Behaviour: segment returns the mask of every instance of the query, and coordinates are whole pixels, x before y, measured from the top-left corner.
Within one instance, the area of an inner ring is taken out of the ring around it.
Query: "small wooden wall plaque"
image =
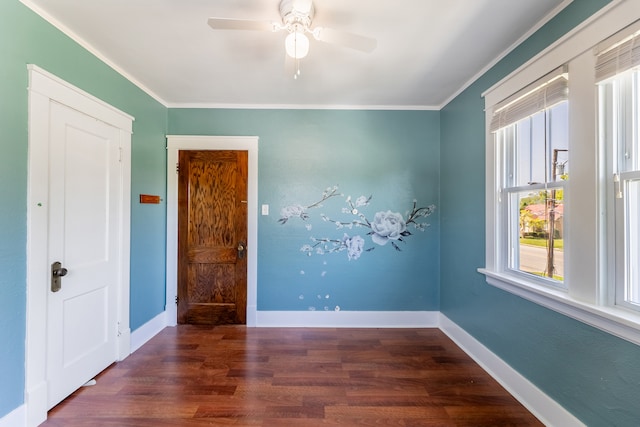
[[[140,203],[143,204],[160,204],[161,200],[160,196],[156,195],[152,195],[140,194]]]

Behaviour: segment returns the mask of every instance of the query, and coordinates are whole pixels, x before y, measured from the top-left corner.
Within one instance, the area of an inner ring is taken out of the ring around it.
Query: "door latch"
[[[57,292],[61,289],[62,285],[61,278],[65,276],[68,272],[67,268],[63,268],[60,262],[54,262],[51,266],[51,292]]]

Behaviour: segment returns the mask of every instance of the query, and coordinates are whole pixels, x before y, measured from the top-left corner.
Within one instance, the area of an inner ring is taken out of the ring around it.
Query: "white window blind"
[[[496,105],[490,125],[490,131],[495,133],[498,129],[508,126],[568,99],[568,76],[566,67],[563,66],[550,73],[543,78],[535,82]]]
[[[611,77],[640,65],[640,32],[604,50],[597,55],[595,72],[596,74],[596,81],[600,82]]]

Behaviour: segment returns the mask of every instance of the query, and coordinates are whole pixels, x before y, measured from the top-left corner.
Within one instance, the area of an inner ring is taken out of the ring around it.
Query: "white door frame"
[[[178,249],[177,244],[178,222],[178,176],[177,172],[178,154],[179,150],[248,150],[248,196],[247,275],[247,303],[246,326],[251,327],[256,326],[257,302],[257,246],[258,194],[258,136],[189,136],[167,135],[167,200],[166,283],[166,302],[165,311],[167,324],[174,327],[177,323],[177,269]]]
[[[130,240],[131,138],[133,117],[128,115],[36,66],[29,64],[29,85],[28,128],[29,132],[27,218],[27,300],[26,323],[25,400],[28,427],[37,426],[47,419],[47,324],[46,326],[49,285],[48,244],[49,174],[49,111],[51,102],[62,104],[109,124],[120,130],[119,135],[121,147],[122,174],[120,180],[122,200],[120,200],[119,269],[117,288],[117,309],[118,329],[117,334],[118,360],[124,359],[130,352],[129,302]]]

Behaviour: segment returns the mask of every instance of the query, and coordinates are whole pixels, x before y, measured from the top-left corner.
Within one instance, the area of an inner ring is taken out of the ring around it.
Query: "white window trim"
[[[640,345],[640,315],[625,310],[582,302],[571,297],[565,292],[519,279],[514,276],[507,276],[481,268],[477,270],[486,276],[487,283],[540,305],[631,342]]]
[[[625,296],[627,284],[625,279],[628,272],[627,258],[629,254],[626,245],[629,222],[626,211],[630,197],[627,186],[640,180],[640,173],[635,166],[630,170],[614,141],[615,137],[608,132],[601,132],[600,138],[612,143],[603,148],[604,155],[608,160],[604,169],[604,175],[611,191],[606,194],[606,200],[608,211],[613,213],[607,221],[609,260],[611,267],[608,277],[609,283],[613,284],[609,291],[609,301],[632,310],[640,311],[637,304],[626,300]],[[607,127],[614,129],[619,133],[625,134],[625,138],[633,138],[631,123],[615,123],[615,112],[603,119]],[[620,75],[612,76],[619,84],[624,81],[622,91],[630,90],[632,85],[631,78],[639,71],[622,70]],[[600,82],[605,86],[598,89],[602,93],[607,86],[606,92],[612,91],[606,98],[613,101],[613,88],[609,86],[608,77]],[[622,111],[626,110],[631,111],[632,96],[624,96]],[[640,29],[640,21],[621,33],[636,32]]]
[[[598,147],[595,128],[583,124],[596,122],[595,73],[572,73],[571,70],[593,70],[595,63],[593,49],[602,41],[640,19],[640,10],[636,0],[614,0],[600,11],[499,82],[484,93],[486,111],[486,266],[477,270],[484,275],[489,284],[629,341],[640,345],[640,313],[609,305],[607,263],[606,210],[600,163],[603,159]],[[501,262],[498,224],[502,223],[497,202],[500,184],[497,180],[494,135],[489,130],[494,108],[500,102],[537,79],[564,64],[569,65],[571,177],[566,186],[565,214],[567,218],[565,249],[565,281],[570,289],[566,291],[536,284],[508,271]],[[571,145],[571,141],[590,141],[589,145],[579,147]],[[595,230],[578,234],[577,230]]]

